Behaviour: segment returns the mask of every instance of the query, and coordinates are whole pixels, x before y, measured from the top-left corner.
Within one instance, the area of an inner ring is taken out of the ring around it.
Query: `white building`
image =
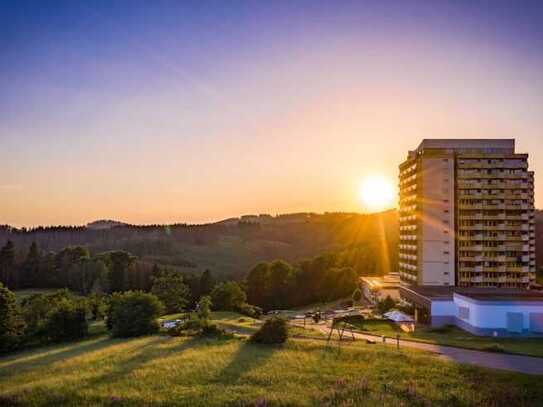
[[[529,290],[465,288],[433,287],[400,287],[402,296],[415,305],[416,313],[415,318],[436,327],[447,325],[454,325],[476,335],[495,336],[543,336],[543,293]]]

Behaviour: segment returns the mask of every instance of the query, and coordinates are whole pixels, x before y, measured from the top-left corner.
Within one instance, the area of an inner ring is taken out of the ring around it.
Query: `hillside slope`
[[[87,247],[93,254],[109,250],[126,250],[138,256],[141,261],[158,263],[198,272],[209,268],[219,276],[238,277],[245,276],[249,269],[258,262],[272,260],[278,258],[293,262],[329,251],[343,250],[354,247],[363,247],[369,258],[373,259],[372,272],[378,274],[394,270],[398,237],[397,214],[394,210],[381,213],[368,215],[349,213],[336,213],[318,214],[306,213],[272,216],[246,216],[212,224],[196,225],[179,224],[142,226],[132,225],[121,225],[100,229],[84,227],[41,227],[29,230],[0,227],[0,246],[9,239],[13,241],[20,257],[25,256],[30,244],[35,240],[41,249],[57,251],[67,246],[79,245]],[[388,259],[384,264],[380,259]]]

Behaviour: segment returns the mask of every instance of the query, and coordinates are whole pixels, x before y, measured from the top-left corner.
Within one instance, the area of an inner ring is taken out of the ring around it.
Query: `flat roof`
[[[472,293],[456,292],[456,294],[479,301],[486,301],[490,302],[499,301],[521,301],[523,302],[528,301],[543,302],[543,293],[536,291],[531,291],[525,290],[522,292],[503,292],[487,293]]]
[[[417,149],[419,151],[426,149],[499,149],[514,150],[515,144],[515,139],[424,139],[419,145]]]
[[[360,281],[365,284],[370,288],[395,288],[399,287],[400,283],[400,279],[399,274],[393,273],[379,277],[377,276],[366,276],[360,277]]]
[[[407,286],[402,289],[411,291],[417,295],[431,301],[452,301],[454,294],[456,294],[479,301],[532,301],[543,302],[543,292],[539,291],[519,289],[496,288],[463,287],[441,286]]]

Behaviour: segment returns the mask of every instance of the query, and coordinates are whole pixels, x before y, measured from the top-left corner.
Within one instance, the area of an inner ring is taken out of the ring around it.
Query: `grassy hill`
[[[313,339],[292,339],[282,347],[255,345],[239,339],[219,340],[152,336],[133,339],[113,339],[104,336],[78,343],[53,346],[0,358],[0,404],[15,406],[76,406],[102,405],[107,406],[273,406],[277,405],[304,406],[368,405],[389,406],[407,405],[422,406],[541,406],[543,391],[538,377],[480,369],[442,361],[428,354],[357,342],[343,346],[339,352],[336,346],[327,347],[325,341]]]

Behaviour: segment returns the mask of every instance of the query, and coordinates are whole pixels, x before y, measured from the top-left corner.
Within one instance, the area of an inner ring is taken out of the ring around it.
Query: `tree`
[[[211,317],[211,308],[212,302],[210,297],[208,296],[203,296],[198,303],[197,309],[198,311],[198,317],[203,324],[207,324],[209,321]]]
[[[167,313],[174,313],[181,312],[186,307],[190,300],[190,291],[188,286],[184,282],[183,276],[179,273],[165,270],[161,272],[159,275],[153,278],[152,293],[157,296],[164,305]]]
[[[128,270],[133,265],[136,260],[136,257],[125,251],[120,250],[116,251],[104,252],[96,257],[104,261],[109,270],[109,280],[111,292],[121,292],[126,290],[129,288],[127,283],[128,277]]]
[[[353,292],[352,296],[353,304],[356,304],[360,302],[362,298],[362,293],[360,289],[358,288],[356,288]]]
[[[250,304],[256,305],[264,308],[268,308],[269,304],[269,264],[266,262],[261,262],[251,269],[247,278],[247,297]]]
[[[218,310],[233,311],[239,310],[242,305],[246,302],[246,294],[236,282],[232,281],[229,281],[218,285],[212,290],[211,297],[213,308]]]
[[[377,309],[380,314],[384,314],[389,311],[396,306],[396,302],[388,295],[387,296],[384,300],[378,301],[377,305]]]
[[[58,303],[50,312],[45,327],[46,334],[52,341],[56,342],[80,339],[88,335],[88,323],[86,319],[86,305],[84,301],[76,301],[65,298]]]
[[[104,263],[100,259],[81,258],[78,262],[71,265],[68,275],[68,287],[72,290],[76,291],[84,295],[87,295],[93,292],[101,294],[108,288],[108,270]]]
[[[293,269],[291,265],[281,260],[277,260],[270,263],[269,276],[271,300],[273,308],[286,308],[290,306],[289,296],[291,283],[293,274]]]
[[[279,344],[283,343],[287,340],[288,336],[288,327],[287,322],[285,319],[278,317],[273,317],[265,321],[265,323],[261,326],[259,330],[252,335],[250,340],[253,342],[267,344]]]
[[[122,293],[117,293],[113,294],[110,302],[110,308],[108,314],[108,325],[114,337],[129,337],[138,336],[155,333],[160,328],[157,319],[163,312],[164,306],[156,296],[152,294],[139,291],[129,291]]]
[[[15,261],[15,248],[13,242],[9,239],[4,246],[0,250],[0,281],[7,287],[12,286],[16,284],[16,280],[13,274],[13,269]]]
[[[210,294],[213,288],[214,284],[214,280],[211,271],[207,268],[202,274],[200,277],[199,286],[199,292],[200,296],[205,296]]]
[[[56,335],[49,335],[48,329],[51,328],[48,324],[49,319],[53,312],[62,302],[66,302],[76,304],[80,304],[83,300],[77,297],[67,289],[63,289],[51,294],[46,294],[40,293],[31,295],[22,301],[22,313],[26,326],[25,334],[27,338],[36,341],[41,341]]]
[[[72,265],[80,263],[84,259],[90,258],[89,250],[81,246],[70,246],[63,249],[55,255],[56,271],[56,286],[61,287],[70,287],[70,270],[74,266]]]
[[[41,255],[36,242],[33,241],[29,249],[27,256],[23,265],[24,281],[24,286],[29,287],[40,287],[41,283],[39,273],[40,266],[41,260]]]
[[[15,294],[1,283],[0,284],[0,353],[6,352],[15,349],[21,341],[24,330],[24,324],[22,321],[18,307],[17,307]]]

